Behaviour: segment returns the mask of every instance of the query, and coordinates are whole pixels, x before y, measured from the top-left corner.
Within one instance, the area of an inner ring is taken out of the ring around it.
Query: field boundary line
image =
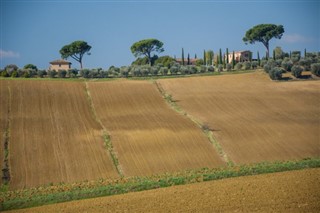
[[[1,146],[3,146],[4,150],[3,149],[4,154],[3,159],[0,160],[3,161],[3,165],[1,169],[2,173],[1,172],[1,176],[3,183],[1,184],[5,185],[2,187],[8,187],[11,178],[9,160],[9,148],[10,138],[11,122],[11,118],[12,98],[12,94],[10,86],[8,84],[8,92],[9,96],[7,102],[8,100],[8,105],[7,112],[8,118],[7,116],[5,131],[2,137],[2,141]]]
[[[124,177],[123,172],[119,163],[119,161],[113,147],[111,140],[110,134],[108,134],[107,130],[103,124],[101,120],[98,116],[95,109],[90,92],[88,82],[85,82],[85,87],[87,98],[89,102],[90,108],[96,122],[99,123],[99,124],[103,130],[102,131],[104,142],[104,144],[110,155],[112,159],[112,161],[117,171],[117,173],[121,176],[119,177]]]
[[[207,137],[210,142],[214,147],[217,152],[224,162],[226,162],[228,166],[233,166],[234,164],[230,159],[226,153],[224,151],[221,146],[218,142],[214,137],[213,132],[208,126],[209,125],[204,124],[189,114],[185,111],[181,109],[181,107],[176,104],[176,102],[172,99],[172,95],[168,94],[163,88],[159,82],[155,81],[153,81],[157,88],[160,93],[172,109],[179,113],[180,114],[186,117],[198,126]]]

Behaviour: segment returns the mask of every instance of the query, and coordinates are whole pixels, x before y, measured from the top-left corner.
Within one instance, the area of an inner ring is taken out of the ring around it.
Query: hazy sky
[[[219,48],[233,50],[252,50],[255,58],[258,50],[261,56],[265,54],[265,47],[260,43],[245,45],[242,39],[248,29],[258,24],[267,23],[284,25],[285,32],[281,40],[274,39],[270,40],[270,49],[280,45],[284,51],[297,50],[320,51],[320,1],[235,1],[150,1],[112,1],[102,0],[98,1],[26,0],[1,0],[0,19],[0,49],[1,69],[8,64],[15,64],[21,67],[29,63],[35,64],[38,68],[47,69],[50,61],[60,58],[59,50],[65,45],[77,40],[85,40],[92,46],[91,55],[85,55],[83,60],[84,68],[96,68],[101,67],[105,69],[112,65],[118,66],[129,65],[135,59],[130,50],[130,46],[137,41],[148,38],[157,38],[163,42],[165,51],[159,55],[181,56],[181,47],[185,52],[185,58],[189,52],[192,58],[196,53],[198,58],[202,57],[204,49],[211,49],[217,52]],[[77,62],[70,58],[74,68],[79,66]]]

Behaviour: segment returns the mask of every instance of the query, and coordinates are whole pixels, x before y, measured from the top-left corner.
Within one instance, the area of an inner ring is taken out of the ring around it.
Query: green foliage
[[[280,80],[282,79],[282,75],[283,71],[281,68],[277,67],[273,67],[269,72],[269,75],[272,80]]]
[[[206,65],[207,65],[206,51],[204,49],[203,56],[203,64]]]
[[[48,74],[50,78],[54,78],[57,74],[58,73],[54,70],[50,70],[49,69]]]
[[[214,66],[210,66],[207,68],[208,72],[214,72],[215,71]]]
[[[292,51],[291,53],[291,57],[290,58],[294,64],[298,62],[300,60],[301,56],[301,52],[299,51]]]
[[[198,59],[197,61],[196,59],[195,65],[198,66],[204,65],[204,60],[202,59]]]
[[[4,69],[1,73],[1,77],[9,77],[9,75],[7,71],[5,70]]]
[[[301,58],[298,63],[299,65],[304,67],[304,70],[309,71],[311,68],[312,59],[310,58],[305,58],[303,59]]]
[[[168,73],[168,68],[166,67],[161,67],[160,70],[160,74],[164,75],[165,77]]]
[[[133,44],[130,49],[131,49],[131,51],[135,57],[141,56],[145,56],[149,59],[148,60],[149,65],[153,65],[151,63],[151,58],[152,58],[151,54],[152,52],[156,52],[160,53],[164,51],[162,42],[156,39],[144,39]]]
[[[62,58],[67,59],[69,56],[80,63],[81,70],[82,68],[82,59],[85,53],[90,54],[89,51],[91,50],[91,46],[86,43],[88,42],[82,41],[75,41],[70,44],[66,45],[61,48],[59,52],[60,52]]]
[[[37,66],[36,66],[32,64],[28,64],[24,66],[24,69],[29,69],[37,71],[38,70]]]
[[[282,48],[278,46],[276,47],[275,47],[274,51],[275,57],[274,58],[275,60],[279,59],[283,59],[285,55],[285,54],[282,49]]]
[[[252,69],[256,69],[258,66],[258,61],[252,61],[251,64]]]
[[[47,74],[48,73],[44,70],[38,70],[37,73],[38,77],[43,78],[45,74],[46,76]]]
[[[19,75],[17,71],[13,71],[11,75],[11,77],[15,78],[18,77],[19,77]]]
[[[301,66],[295,65],[291,68],[291,71],[292,75],[296,77],[296,78],[300,78],[302,73],[303,69]]]
[[[311,70],[312,74],[317,75],[315,76],[320,76],[320,63],[316,63],[311,65]]]
[[[245,61],[244,63],[243,61],[243,66],[244,70],[250,70],[251,68],[251,62],[249,61]]]
[[[269,42],[272,38],[281,39],[282,36],[284,32],[284,29],[282,25],[266,24],[260,24],[258,25],[257,25],[248,30],[243,38],[243,40],[245,43],[246,44],[251,43],[249,44],[253,44],[256,42],[262,42],[262,44],[266,47],[267,51],[267,59],[269,56]]]
[[[154,64],[157,65],[161,64],[166,67],[169,68],[170,68],[171,64],[176,61],[175,60],[175,59],[169,56],[162,56],[156,59]]]
[[[227,178],[262,174],[313,168],[320,168],[320,159],[315,158],[313,159],[306,159],[298,161],[291,161],[260,163],[249,165],[241,165],[212,169],[204,168],[196,170],[183,171],[175,174],[169,174],[155,175],[147,177],[137,177],[123,178],[112,181],[101,179],[94,181],[68,184],[62,183],[57,185],[12,191],[7,191],[4,189],[2,195],[2,202],[0,208],[1,211],[6,210],[24,208],[41,205],[63,202],[88,198],[100,197],[139,191],[192,183],[216,180]]]
[[[182,65],[185,65],[184,54],[184,49],[182,47]]]
[[[228,63],[226,66],[226,70],[229,71],[233,70],[232,69],[232,64]]]
[[[218,72],[222,72],[223,70],[223,66],[224,65],[220,64],[218,66]]]
[[[291,69],[293,65],[293,63],[290,59],[286,58],[282,61],[281,66],[285,71],[291,71]]]
[[[11,64],[7,65],[4,69],[8,75],[9,76],[13,75],[12,74],[12,72],[17,71],[18,71],[19,67],[14,64]]]
[[[65,70],[59,70],[58,73],[58,77],[61,78],[65,78],[67,73],[67,71]]]
[[[214,54],[213,50],[210,50],[206,51],[206,64],[210,66],[214,64],[213,63]]]
[[[243,66],[243,63],[242,62],[238,62],[235,66],[236,70],[241,70]]]

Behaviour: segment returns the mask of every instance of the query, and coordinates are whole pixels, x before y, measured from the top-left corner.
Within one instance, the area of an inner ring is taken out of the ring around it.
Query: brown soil
[[[12,96],[11,123],[9,149],[10,153],[9,157],[11,176],[10,189],[17,189],[36,186],[51,183],[80,181],[94,179],[101,177],[107,178],[118,177],[117,173],[108,152],[104,146],[101,127],[94,119],[86,96],[84,83],[67,82],[31,81],[13,80],[9,82]],[[6,90],[1,87],[1,98],[6,96]],[[1,112],[1,123],[3,123],[3,118]],[[7,81],[1,80],[1,85]]]
[[[0,81],[0,184],[2,183],[2,179],[3,175],[2,170],[4,167],[4,144],[6,139],[5,138],[5,132],[7,128],[8,120],[8,116],[9,99],[8,82],[6,81]]]
[[[89,83],[89,88],[97,115],[111,136],[111,140],[122,170],[125,176],[147,175],[165,172],[170,172],[187,169],[207,167],[217,167],[225,164],[221,159],[214,148],[205,135],[193,122],[180,115],[169,107],[161,96],[155,85],[146,81],[137,81],[121,80],[111,82]]]
[[[12,212],[319,212],[320,208],[320,168],[271,174],[244,177],[221,180],[173,187],[106,197],[76,201],[14,211]]]
[[[299,159],[313,156],[320,157],[320,81],[272,82],[267,75],[261,72],[254,73],[237,75],[229,75],[206,77],[199,77],[175,79],[163,79],[158,81],[168,94],[171,94],[174,100],[189,114],[195,118],[208,125],[213,131],[215,137],[231,160],[237,163],[247,163],[278,160]]]

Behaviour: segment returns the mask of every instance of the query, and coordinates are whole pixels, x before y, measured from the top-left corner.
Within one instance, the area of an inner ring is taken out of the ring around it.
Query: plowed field
[[[34,81],[13,80],[9,82],[12,99],[11,100],[11,122],[9,150],[9,157],[11,176],[10,187],[14,189],[37,186],[44,184],[62,182],[70,182],[84,180],[96,179],[100,177],[117,177],[117,173],[108,152],[104,146],[101,126],[94,120],[85,91],[85,87],[84,83],[66,82]],[[2,99],[6,99],[7,91],[4,85],[7,81],[1,80],[1,110],[5,110]],[[5,119],[1,111],[1,133],[3,130],[3,124]]]
[[[126,194],[64,203],[14,211],[12,212],[319,212],[320,206],[320,169],[304,170],[262,175],[236,178],[201,183],[153,190]]]
[[[4,167],[4,144],[6,139],[5,138],[5,132],[7,128],[8,123],[8,119],[9,99],[10,97],[8,87],[8,82],[6,81],[0,81],[0,141],[0,168],[1,172],[0,177],[0,185],[2,182],[2,170]]]
[[[271,81],[268,76],[260,72],[237,75],[227,75],[211,77],[199,77],[175,79],[163,79],[158,81],[167,93],[172,95],[173,99],[189,114],[207,125],[211,128],[216,139],[221,144],[222,148],[231,160],[237,163],[248,163],[266,161],[297,159],[313,156],[320,156],[320,81],[278,82]]]
[[[128,176],[144,175],[188,169],[207,167],[215,167],[225,165],[215,150],[213,146],[202,131],[191,121],[172,110],[166,103],[157,89],[152,83],[145,81],[134,81],[122,80],[124,81],[102,82],[89,83],[89,88],[97,115],[111,136],[111,140],[116,154],[119,160],[120,166],[124,174]]]

